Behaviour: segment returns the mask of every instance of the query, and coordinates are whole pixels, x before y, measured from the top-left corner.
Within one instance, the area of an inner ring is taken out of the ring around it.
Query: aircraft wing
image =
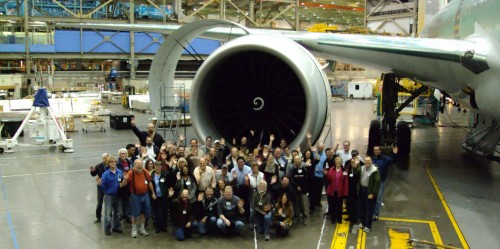
[[[319,57],[377,69],[386,72],[391,72],[420,81],[422,81],[441,89],[450,87],[447,83],[455,82],[455,86],[459,86],[466,78],[470,78],[471,74],[479,74],[489,68],[486,59],[486,47],[482,44],[473,40],[454,40],[423,38],[408,38],[381,36],[333,34],[316,34],[298,33],[294,35],[290,34],[290,38],[294,40]],[[432,84],[437,82],[441,84]]]

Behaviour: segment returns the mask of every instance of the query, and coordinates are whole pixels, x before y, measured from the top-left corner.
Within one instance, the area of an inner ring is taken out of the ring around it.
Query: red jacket
[[[325,176],[326,180],[328,183],[328,187],[326,191],[326,195],[333,196],[335,191],[336,179],[336,168],[334,168],[334,167],[329,169],[327,175]],[[345,171],[341,169],[342,174],[340,176],[339,181],[340,179],[338,190],[338,197],[343,197],[348,196],[348,189],[349,191],[348,184],[348,176]]]

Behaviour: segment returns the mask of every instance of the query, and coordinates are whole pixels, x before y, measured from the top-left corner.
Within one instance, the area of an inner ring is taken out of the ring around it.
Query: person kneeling
[[[258,225],[257,225],[259,233],[264,233],[266,241],[270,240],[270,230],[272,214],[271,209],[271,196],[267,189],[267,183],[264,179],[258,183],[258,191],[253,194],[252,201],[252,208],[255,214],[255,220]]]
[[[285,192],[279,198],[276,204],[274,214],[274,220],[273,225],[276,230],[276,235],[280,236],[283,235],[287,235],[292,224],[293,220],[293,210],[292,203]]]
[[[175,234],[174,234],[177,240],[182,241],[187,237],[191,235],[193,227],[196,225],[192,223],[194,222],[194,217],[192,213],[192,209],[191,204],[189,200],[189,193],[187,189],[183,189],[181,193],[179,198],[174,199],[172,202],[172,216]],[[169,200],[173,197],[175,192],[173,188],[169,188]]]
[[[209,234],[213,234],[216,230],[217,217],[217,200],[214,195],[214,189],[210,186],[206,188],[205,194],[199,192],[197,202],[193,203],[193,207],[195,211],[198,224],[198,230],[201,235]]]
[[[238,234],[244,226],[244,224],[241,220],[241,217],[246,213],[243,207],[244,203],[239,197],[233,195],[233,191],[232,186],[226,186],[224,190],[224,196],[219,199],[217,206],[219,217],[217,221],[217,226],[222,233],[227,234],[228,230],[232,230]]]

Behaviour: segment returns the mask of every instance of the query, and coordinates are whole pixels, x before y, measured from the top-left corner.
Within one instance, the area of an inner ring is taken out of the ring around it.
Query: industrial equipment
[[[46,88],[40,88],[35,95],[32,107],[23,121],[15,133],[13,137],[0,142],[0,154],[6,147],[6,152],[14,152],[14,148],[18,143],[17,139],[21,134],[28,123],[29,132],[29,136],[35,139],[36,145],[57,146],[64,152],[74,152],[72,139],[67,138],[63,129],[54,114],[49,104]],[[34,117],[34,119],[30,118]]]

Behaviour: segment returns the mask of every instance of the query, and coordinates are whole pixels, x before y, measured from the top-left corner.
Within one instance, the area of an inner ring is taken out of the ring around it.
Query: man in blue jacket
[[[119,190],[121,181],[124,179],[122,171],[116,168],[117,161],[114,157],[110,156],[108,160],[109,169],[102,175],[101,181],[102,187],[104,194],[105,216],[104,223],[104,230],[106,235],[109,236],[111,235],[111,226],[113,232],[122,233],[121,225],[120,221],[122,216],[122,199],[118,195]],[[113,216],[113,227],[111,224],[111,216]]]

